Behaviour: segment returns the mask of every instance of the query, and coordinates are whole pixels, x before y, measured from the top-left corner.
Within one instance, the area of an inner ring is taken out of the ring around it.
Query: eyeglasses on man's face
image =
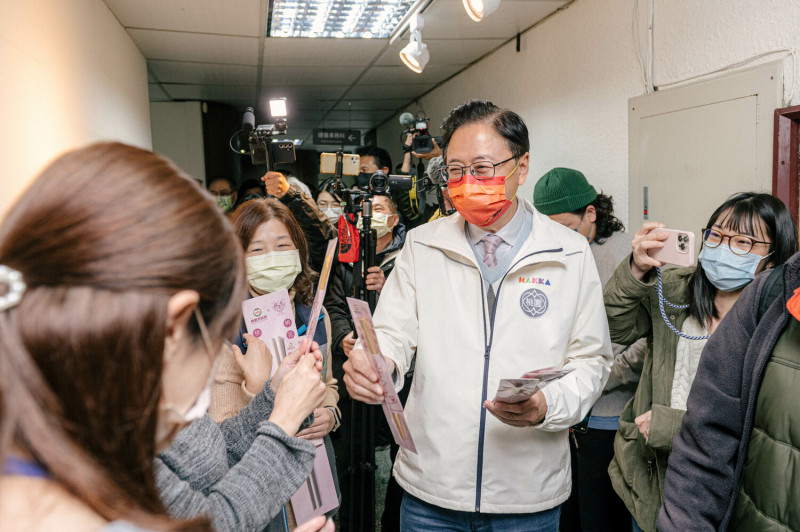
[[[759,241],[747,235],[724,235],[719,230],[706,228],[702,230],[703,240],[703,244],[710,248],[716,248],[726,240],[732,252],[738,255],[745,255],[751,252],[752,248],[758,244],[765,244],[769,245],[772,242],[763,241]]]
[[[501,165],[517,158],[513,155],[507,159],[496,163],[489,161],[476,161],[467,166],[452,164],[446,165],[441,168],[441,175],[443,180],[448,183],[455,183],[459,181],[466,175],[467,171],[476,179],[481,180],[487,180],[493,178],[496,172],[496,168]]]

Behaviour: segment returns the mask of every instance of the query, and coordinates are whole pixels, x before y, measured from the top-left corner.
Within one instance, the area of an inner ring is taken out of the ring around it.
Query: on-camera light
[[[284,118],[288,116],[287,105],[286,98],[274,98],[276,99],[271,99],[269,103],[270,107],[270,113],[273,118]]]
[[[469,17],[475,22],[479,22],[494,12],[499,7],[500,0],[462,0],[465,9]]]

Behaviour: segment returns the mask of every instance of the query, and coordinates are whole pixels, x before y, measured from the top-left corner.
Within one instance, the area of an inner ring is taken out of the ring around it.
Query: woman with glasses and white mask
[[[797,244],[791,216],[785,205],[772,195],[757,193],[740,193],[731,197],[714,211],[702,233],[703,243],[697,266],[660,271],[664,264],[648,255],[648,250],[663,248],[667,234],[656,230],[664,226],[658,222],[647,222],[637,232],[632,243],[633,255],[620,264],[604,291],[611,341],[622,344],[630,344],[643,337],[648,337],[648,349],[640,382],[636,394],[623,410],[615,443],[615,456],[608,470],[614,487],[634,517],[634,530],[655,531],[657,517],[663,498],[664,477],[673,437],[680,429],[688,397],[707,338],[714,333],[745,287],[763,270],[783,263],[797,250]]]

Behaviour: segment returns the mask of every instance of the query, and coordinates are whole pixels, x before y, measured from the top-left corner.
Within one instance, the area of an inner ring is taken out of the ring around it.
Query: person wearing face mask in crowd
[[[261,179],[265,186],[266,193],[278,200],[287,207],[301,229],[307,244],[309,253],[308,260],[311,270],[320,271],[324,260],[328,241],[336,236],[334,229],[326,216],[317,206],[313,199],[294,184],[290,184],[286,177],[281,172],[269,171]]]
[[[329,179],[320,184],[316,199],[317,206],[324,214],[334,228],[336,228],[340,217],[343,213],[342,200],[337,194],[334,188],[334,179]]]
[[[570,494],[568,428],[583,419],[602,390],[611,366],[611,349],[597,270],[586,239],[536,211],[528,201],[516,197],[518,189],[526,180],[530,163],[528,129],[519,114],[476,99],[453,110],[442,124],[445,165],[442,173],[458,213],[423,225],[410,231],[380,297],[374,319],[378,342],[398,389],[404,385],[404,375],[415,359],[415,371],[404,413],[418,453],[399,450],[393,474],[405,492],[401,512],[402,531],[498,529],[557,532],[560,506]],[[501,378],[519,378],[526,371],[558,365],[573,371],[548,384],[524,401],[513,404],[493,400]],[[344,366],[347,391],[356,400],[378,404],[385,396],[364,350],[356,346]]]
[[[244,252],[247,271],[249,297],[256,297],[286,289],[292,302],[297,328],[308,327],[315,286],[318,276],[308,265],[309,250],[301,229],[287,207],[275,199],[251,200],[238,207],[231,221]],[[240,324],[240,333],[231,349],[224,352],[222,365],[215,376],[210,413],[215,420],[221,421],[234,415],[250,403],[269,378],[271,354],[264,344],[248,333],[243,319]],[[333,377],[329,354],[330,320],[324,306],[321,311],[321,323],[316,329],[313,340],[319,344],[323,358],[325,393],[315,406],[313,423],[297,434],[299,438],[310,440],[323,438],[334,477],[336,477],[336,462],[329,436],[340,424],[341,414],[337,406],[338,400],[337,381]],[[277,516],[269,525],[268,530],[283,530],[296,527],[291,505],[287,504],[286,511]]]
[[[619,414],[633,395],[641,373],[646,340],[641,339],[629,347],[613,343],[614,363],[602,395],[593,406],[589,417],[571,429],[570,445],[572,472],[572,493],[561,509],[560,532],[601,531],[616,532],[630,527],[630,515],[621,500],[614,491],[608,475],[608,465],[613,457],[613,440],[619,425]],[[596,191],[581,172],[567,168],[554,168],[539,179],[534,187],[533,204],[538,211],[586,238],[596,262],[601,283],[606,284],[619,263],[629,254],[632,236],[625,232],[622,224],[614,215],[612,198]]]
[[[657,516],[663,500],[664,479],[674,437],[680,429],[687,406],[687,401],[709,334],[713,339],[719,326],[746,286],[762,271],[784,263],[798,249],[791,216],[786,206],[774,196],[761,193],[740,193],[731,197],[714,211],[702,233],[702,245],[697,266],[658,271],[664,264],[648,255],[648,250],[662,248],[668,233],[657,231],[663,224],[646,221],[633,237],[631,257],[620,263],[604,290],[611,340],[626,346],[646,336],[648,343],[641,378],[635,395],[622,411],[614,445],[615,453],[609,469],[612,484],[634,518],[634,530],[655,531]],[[661,310],[662,295],[665,302],[665,312]]]
[[[406,233],[404,225],[400,223],[396,205],[389,195],[377,195],[373,195],[373,206],[371,226],[376,232],[376,265],[370,268],[365,280],[367,288],[380,293],[395,264],[395,259],[404,245]],[[333,337],[338,348],[334,352],[333,365],[334,377],[340,380],[344,376],[343,365],[347,356],[355,344],[352,322],[348,316],[345,320],[333,320]],[[399,523],[399,514],[402,497],[402,492],[394,479],[390,479],[387,488],[381,529],[389,532],[396,529]],[[346,305],[346,298],[352,293],[354,280],[353,265],[339,262],[337,272],[341,284],[331,286],[331,291],[326,301],[330,300],[335,304]],[[334,441],[337,457],[342,465],[339,469],[340,475],[340,485],[346,485],[350,470],[350,446],[354,444],[351,428],[348,423]],[[396,456],[398,449],[392,438],[390,429],[376,408],[376,446],[389,445],[391,460]],[[351,403],[348,396],[343,394],[340,405],[344,421],[351,417]],[[348,504],[343,504],[340,514],[340,522],[343,530],[348,530],[350,517],[347,513]],[[400,392],[403,399],[407,396],[409,385]],[[360,217],[357,224],[359,230],[363,227]],[[411,369],[408,374],[410,386]]]
[[[160,530],[235,530],[236,519],[265,513],[274,490],[297,490],[312,467],[314,452],[311,443],[289,436],[312,409],[297,398],[321,393],[318,353],[284,373],[277,396],[268,390],[260,392],[260,407],[251,409],[249,419],[237,419],[219,428],[204,415],[208,402],[208,384],[222,340],[235,330],[246,277],[241,253],[229,225],[213,201],[171,163],[147,150],[106,142],[70,152],[51,162],[11,209],[0,228],[0,431],[0,529],[5,531],[94,530],[121,532]],[[268,466],[271,475],[250,475],[247,488],[208,484],[210,475],[175,482],[186,487],[185,495],[204,498],[205,511],[190,516],[165,513],[157,477],[171,466],[155,456],[160,450],[185,463],[221,457],[220,467],[231,475]],[[181,455],[172,439],[205,420],[217,435],[227,429],[250,442],[251,451],[236,464],[245,447],[228,448],[222,436],[193,456]],[[91,200],[79,195],[65,195],[61,191],[92,186],[100,191]],[[176,239],[169,246],[152,246],[167,233]],[[320,530],[321,518],[303,527],[304,532]],[[190,483],[203,493],[190,494]]]
[[[211,194],[215,196],[217,203],[223,212],[230,213],[233,209],[238,197],[235,184],[232,180],[226,177],[220,177],[214,179],[208,183],[208,189]]]

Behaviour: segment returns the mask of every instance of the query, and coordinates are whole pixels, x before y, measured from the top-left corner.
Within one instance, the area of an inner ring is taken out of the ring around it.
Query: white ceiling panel
[[[392,111],[351,111],[353,112],[345,111],[335,110],[327,113],[326,119],[347,121],[352,119],[353,122],[360,121],[368,121],[381,120],[387,117],[387,114],[392,113]]]
[[[313,99],[326,100],[337,99],[341,97],[350,86],[344,85],[322,85],[318,86],[310,85],[305,86],[283,86],[265,87],[262,91],[262,97],[267,98],[273,98],[286,97],[290,102],[295,99],[300,100],[306,100]]]
[[[319,66],[315,67],[299,66],[271,66],[263,68],[262,79],[264,84],[273,85],[277,84],[296,85],[302,84],[349,85],[365,70],[364,66],[349,67],[345,66]]]
[[[143,28],[190,32],[258,37],[260,22],[260,0],[228,0],[224,1],[214,0],[105,0],[106,4],[125,28]]]
[[[269,66],[357,66],[366,67],[372,60],[384,47],[387,41],[380,39],[313,39],[291,38],[270,38],[265,40],[264,61],[265,68]]]
[[[407,98],[412,99],[432,88],[435,84],[427,84],[421,85],[413,84],[405,84],[401,85],[358,85],[349,91],[346,96],[348,98],[362,99],[370,97],[376,98],[380,97],[383,98],[394,99]]]
[[[425,26],[422,30],[423,41],[427,43],[426,34],[429,18],[435,25],[431,32],[427,33],[427,37],[461,39],[492,38],[506,40],[517,33],[521,32],[552,13],[569,1],[563,0],[501,0],[498,9],[483,21],[476,23],[469,18],[464,9],[461,0],[436,0],[424,13]]]
[[[414,83],[418,84],[427,83],[438,83],[454,74],[464,67],[460,65],[430,65],[425,68],[423,72],[418,74],[413,72],[402,64],[395,65],[373,66],[359,81],[359,83],[366,84],[377,84]]]
[[[426,38],[423,33],[423,41],[427,45],[430,56],[430,60],[426,69],[438,65],[457,65],[464,66],[504,43],[508,39],[440,39]],[[408,44],[408,40],[399,39],[383,53],[375,64],[381,66],[395,66],[402,65],[399,54],[403,47]]]
[[[255,101],[255,87],[219,85],[195,85],[173,84],[162,84],[164,87],[174,99],[197,100],[211,100],[216,101],[224,98],[229,99]]]
[[[193,63],[166,61],[149,61],[148,65],[160,82],[220,85],[256,85],[258,66],[251,66],[228,65],[209,63]]]
[[[206,62],[239,65],[258,65],[258,38],[224,36],[194,33],[186,33],[138,29],[127,29],[129,34],[146,59],[154,59],[191,62]]]
[[[350,108],[347,104],[352,104],[352,110],[382,110],[389,111],[394,110],[406,104],[408,100],[406,97],[401,99],[357,99],[351,100],[347,99],[341,102],[336,106],[336,110],[346,110]]]

